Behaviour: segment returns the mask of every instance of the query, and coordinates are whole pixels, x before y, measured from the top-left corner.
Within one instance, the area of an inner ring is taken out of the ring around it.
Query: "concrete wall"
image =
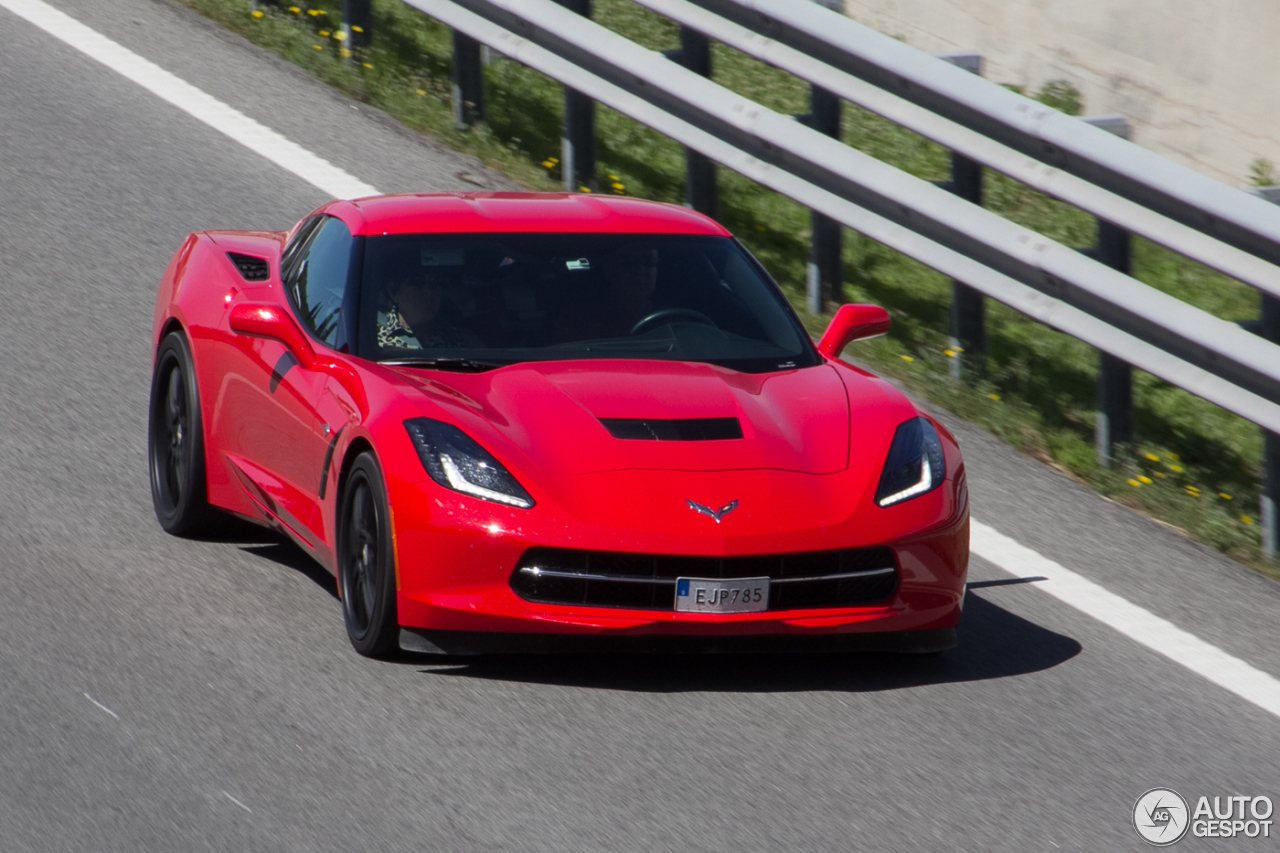
[[[996,82],[1018,84],[1031,93],[1050,80],[1067,80],[1082,92],[1085,115],[1120,113],[1131,119],[1136,143],[1233,185],[1246,185],[1250,163],[1261,158],[1280,163],[1280,0],[845,0],[846,12],[855,20],[931,53],[974,51],[985,56],[985,77]]]

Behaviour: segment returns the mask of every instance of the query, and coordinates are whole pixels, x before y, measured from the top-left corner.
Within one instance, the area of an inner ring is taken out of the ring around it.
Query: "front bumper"
[[[390,483],[397,566],[398,616],[407,648],[453,654],[482,651],[547,651],[595,646],[598,650],[835,650],[848,647],[934,651],[954,645],[967,572],[969,531],[967,495],[961,475],[930,494],[887,510],[850,506],[840,522],[761,536],[758,525],[742,526],[750,535],[686,535],[674,526],[687,521],[681,514],[664,524],[617,526],[594,524],[543,499],[533,511],[518,510],[458,496],[424,483]],[[871,606],[767,610],[753,613],[716,614],[541,603],[524,599],[512,589],[511,578],[524,552],[539,546],[625,553],[684,554],[719,557],[881,547],[892,549],[898,573],[898,585],[890,597]],[[686,510],[693,523],[700,519]]]

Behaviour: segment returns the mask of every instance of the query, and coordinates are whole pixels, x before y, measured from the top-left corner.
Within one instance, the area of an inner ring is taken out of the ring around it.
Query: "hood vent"
[[[269,265],[266,259],[236,253],[228,252],[228,257],[235,265],[242,276],[247,281],[266,281],[269,277]]]
[[[601,418],[600,421],[614,438],[626,440],[666,441],[701,441],[743,439],[743,433],[738,419],[733,417],[720,418],[674,419],[611,419]]]

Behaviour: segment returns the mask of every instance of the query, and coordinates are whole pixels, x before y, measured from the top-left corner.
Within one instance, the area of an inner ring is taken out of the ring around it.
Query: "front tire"
[[[153,504],[158,521],[166,532],[179,536],[191,536],[210,531],[220,519],[220,515],[208,502],[201,408],[190,349],[182,333],[174,332],[167,336],[158,349],[152,378],[149,411],[148,449],[150,481]]]
[[[352,644],[360,655],[377,658],[390,656],[398,647],[399,633],[395,588],[395,565],[386,492],[378,463],[372,453],[364,452],[356,458],[347,475],[340,505],[338,553],[338,579],[345,625]]]

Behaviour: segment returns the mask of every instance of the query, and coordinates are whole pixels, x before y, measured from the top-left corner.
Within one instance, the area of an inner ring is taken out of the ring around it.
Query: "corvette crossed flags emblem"
[[[724,516],[736,509],[740,503],[736,499],[717,510],[711,508],[691,500],[686,499],[686,502],[690,508],[699,513],[711,517],[719,524]]]

